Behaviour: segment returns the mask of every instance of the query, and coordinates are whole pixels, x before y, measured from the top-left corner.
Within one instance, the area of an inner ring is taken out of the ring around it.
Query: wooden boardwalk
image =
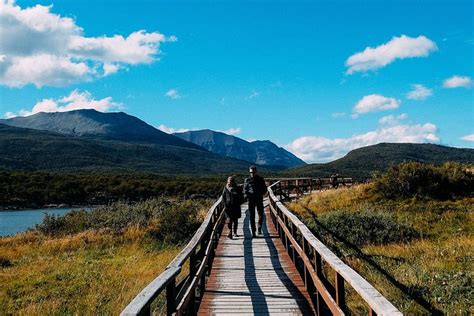
[[[240,237],[228,238],[226,226],[220,239],[210,276],[199,310],[198,315],[219,315],[224,314],[247,315],[313,315],[314,311],[310,303],[310,297],[299,274],[290,259],[269,217],[268,208],[265,209],[265,215],[263,234],[253,239],[251,237],[249,217],[247,213],[247,204],[242,204],[242,217],[239,221],[238,233]]]

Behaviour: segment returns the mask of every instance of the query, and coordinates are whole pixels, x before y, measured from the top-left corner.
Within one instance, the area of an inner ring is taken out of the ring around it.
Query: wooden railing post
[[[345,296],[344,279],[340,274],[336,272],[335,285],[336,298],[336,302],[341,309],[344,308],[345,304]]]
[[[191,280],[196,276],[197,269],[196,250],[194,249],[190,255],[190,259],[189,276]],[[189,312],[190,310],[193,315],[195,312],[196,294],[195,290],[191,292],[190,297]]]
[[[166,297],[167,315],[172,315],[176,310],[176,296],[175,292],[176,288],[176,278],[172,278],[166,287]]]

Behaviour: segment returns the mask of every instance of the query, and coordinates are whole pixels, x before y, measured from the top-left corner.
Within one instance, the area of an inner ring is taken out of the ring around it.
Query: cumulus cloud
[[[468,134],[470,135],[466,135],[461,138],[463,140],[467,141],[474,142],[474,134]]]
[[[307,162],[328,162],[342,157],[347,154],[350,150],[383,142],[402,143],[415,143],[438,142],[437,129],[436,125],[429,123],[424,124],[408,125],[382,126],[375,130],[362,134],[354,135],[348,138],[338,138],[334,139],[318,136],[307,136],[299,138],[283,147]]]
[[[169,134],[178,133],[186,132],[190,131],[190,129],[180,128],[176,129],[176,128],[169,127],[163,124],[159,125],[158,129],[164,132]]]
[[[57,99],[44,99],[36,103],[31,110],[21,110],[17,113],[9,112],[5,113],[5,118],[11,118],[17,116],[27,116],[42,112],[63,112],[82,109],[94,109],[98,111],[105,112],[115,109],[122,109],[123,107],[120,103],[114,102],[110,96],[99,100],[94,99],[90,92],[86,91],[81,92],[77,90],[74,90],[67,96]]]
[[[393,115],[391,115],[385,116],[380,119],[379,120],[379,124],[382,125],[396,125],[400,123],[400,121],[405,119],[408,117],[407,114],[403,113],[397,116]]]
[[[165,97],[166,96],[172,99],[178,99],[182,97],[179,93],[177,89],[171,89],[169,90],[165,93]]]
[[[168,37],[157,32],[149,33],[143,30],[133,32],[125,37],[121,35],[94,37],[85,37],[83,29],[77,25],[74,19],[58,15],[51,12],[52,6],[35,5],[31,7],[23,8],[11,1],[0,0],[0,84],[12,87],[21,87],[28,84],[33,84],[39,87],[46,86],[65,86],[73,83],[87,81],[112,74],[129,65],[146,64],[157,60],[160,52],[159,47],[161,43],[168,41],[172,42],[178,40],[173,36]]]
[[[444,80],[443,85],[444,88],[456,88],[460,87],[469,88],[472,86],[472,80],[470,77],[466,76],[458,76],[456,75]]]
[[[413,84],[412,86],[412,90],[406,94],[407,99],[416,100],[424,100],[428,98],[428,97],[432,95],[432,90],[428,88],[421,84]]]
[[[348,58],[345,63],[348,68],[346,73],[350,75],[356,72],[364,72],[381,68],[393,62],[398,59],[412,58],[417,57],[426,57],[432,52],[437,50],[437,44],[425,36],[419,36],[414,38],[404,35],[398,37],[394,37],[388,42],[374,48],[370,47],[365,48],[364,50],[353,55]]]
[[[358,114],[362,114],[371,112],[375,112],[388,110],[395,109],[399,107],[401,103],[401,101],[394,98],[386,97],[382,95],[376,94],[372,94],[363,97],[353,108],[353,113],[356,114],[353,118],[357,118]]]
[[[239,127],[237,128],[232,128],[225,130],[217,130],[219,131],[226,134],[231,135],[235,135],[240,133],[241,132],[241,128]]]
[[[169,127],[163,124],[162,124],[160,125],[159,125],[158,129],[169,134],[176,133],[181,133],[191,131],[200,130],[202,129],[196,128],[189,129],[187,128],[175,128]],[[221,132],[230,135],[235,135],[241,132],[241,128],[229,128],[231,129],[223,130],[216,130],[217,132]]]

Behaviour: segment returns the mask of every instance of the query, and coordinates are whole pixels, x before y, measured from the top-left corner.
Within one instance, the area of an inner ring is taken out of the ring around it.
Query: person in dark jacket
[[[222,194],[223,200],[225,206],[225,210],[229,231],[228,236],[231,240],[233,238],[232,231],[233,231],[235,236],[238,237],[237,231],[238,225],[238,220],[241,216],[241,205],[244,201],[242,190],[235,182],[234,177],[230,176],[224,189]]]
[[[249,167],[250,177],[246,178],[244,184],[244,192],[248,200],[248,204],[250,216],[250,220],[252,233],[252,237],[255,237],[255,233],[256,229],[255,224],[255,209],[256,207],[259,216],[258,221],[258,233],[262,235],[262,226],[264,213],[263,206],[263,196],[267,193],[267,189],[264,178],[258,175],[257,174],[257,168],[254,166]]]

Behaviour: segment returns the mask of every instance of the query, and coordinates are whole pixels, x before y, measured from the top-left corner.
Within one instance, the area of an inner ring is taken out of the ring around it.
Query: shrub
[[[406,242],[419,237],[419,233],[414,228],[399,224],[396,221],[392,216],[386,213],[378,213],[371,211],[365,210],[360,212],[346,211],[337,211],[325,214],[319,218],[319,222],[328,229],[352,244],[359,246],[370,244],[387,244],[397,242]],[[316,230],[318,229],[316,225]]]
[[[418,198],[431,198],[443,200],[460,197],[472,196],[474,187],[474,176],[467,165],[449,162],[440,166],[436,166],[429,164],[424,164],[416,162],[407,162],[390,168],[386,173],[375,174],[374,179],[374,188],[377,193],[386,198],[390,199],[415,197]]]
[[[121,234],[125,232],[127,228],[132,227],[140,228],[147,232],[151,236],[156,238],[165,243],[179,244],[187,240],[195,231],[200,224],[199,211],[205,208],[209,208],[210,200],[180,200],[182,199],[171,200],[164,198],[158,198],[137,203],[132,205],[122,202],[117,202],[107,206],[97,208],[91,211],[79,210],[70,212],[62,216],[46,215],[42,223],[36,228],[43,233],[49,235],[61,235],[77,233],[86,230],[91,229],[95,230],[106,229],[117,234]]]

